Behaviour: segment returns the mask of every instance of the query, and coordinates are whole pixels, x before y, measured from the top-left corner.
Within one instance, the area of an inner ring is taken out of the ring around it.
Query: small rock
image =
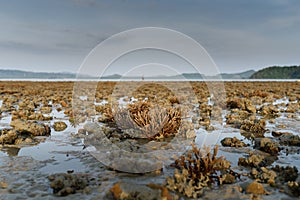
[[[256,138],[255,140],[255,144],[254,148],[256,148],[267,153],[270,153],[272,155],[278,155],[278,154],[280,150],[279,145],[278,143],[273,141],[269,138]]]
[[[169,200],[173,199],[168,192],[163,186],[159,187],[155,184],[143,185],[131,183],[119,182],[115,184],[114,184],[110,191],[114,198],[114,199],[118,200],[137,199],[149,200],[164,199]]]
[[[84,188],[83,191],[84,194],[89,194],[93,191],[92,190],[91,188],[87,186],[87,187]]]
[[[62,131],[66,129],[67,127],[67,126],[65,122],[59,121],[61,122],[54,122],[54,123],[53,127],[55,131]]]
[[[244,166],[247,167],[260,167],[269,165],[275,161],[276,159],[276,157],[272,156],[268,157],[262,156],[264,155],[255,154],[254,152],[250,152],[249,157],[245,158],[241,157],[238,161],[238,165]]]
[[[35,142],[32,140],[34,139],[29,138],[27,138],[23,141],[28,144]]]
[[[236,177],[233,175],[228,173],[221,176],[223,177],[220,179],[220,184],[231,184],[236,182]]]
[[[2,189],[6,189],[8,186],[9,185],[5,182],[0,182],[0,188]]]
[[[221,144],[226,147],[243,147],[248,146],[245,143],[235,137],[231,138],[229,137],[224,138],[222,141],[221,139]]]
[[[6,129],[2,129],[4,130],[0,130],[0,144],[14,144],[18,136],[16,132],[17,131]]]
[[[60,103],[62,107],[67,107],[68,105],[65,101],[61,101]]]
[[[44,124],[42,124],[35,122],[24,121],[19,119],[15,120],[13,120],[10,125],[17,131],[21,133],[22,134],[29,134],[33,136],[49,136],[51,131],[48,125]]]
[[[287,128],[286,125],[282,124],[278,124],[277,126],[276,124],[276,128],[281,129],[286,129]]]
[[[265,120],[253,120],[255,121],[248,120],[244,120],[240,128],[243,131],[249,132],[257,135],[258,134],[262,134],[266,132],[265,126],[266,128],[266,124]]]
[[[256,113],[256,107],[254,106],[249,102],[245,102],[245,107],[246,111],[248,111],[250,113]]]
[[[255,181],[251,183],[247,186],[246,193],[255,194],[259,195],[268,194],[268,192],[266,192],[262,184],[257,182],[258,181]]]
[[[83,128],[86,132],[90,133],[94,133],[98,131],[99,131],[100,127],[97,123],[93,123],[89,122],[85,124]]]
[[[291,133],[287,132],[273,131],[272,132],[272,136],[275,137],[279,137],[283,135],[293,135]]]
[[[209,131],[214,131],[215,129],[213,126],[209,125],[207,127],[206,125],[206,130]]]
[[[51,181],[50,186],[53,190],[53,193],[57,195],[58,196],[67,196],[67,195],[76,193],[76,192],[84,190],[88,185],[89,183],[88,177],[86,175],[82,174],[73,174],[61,173],[57,173],[59,174],[55,174],[48,176],[49,181]]]
[[[299,135],[294,135],[290,134],[286,135],[288,134],[282,134],[284,135],[280,136],[279,141],[280,139],[280,144],[283,145],[296,146],[300,146],[300,139]]]
[[[17,138],[14,143],[15,145],[19,145],[23,143],[23,139],[21,138]]]
[[[238,109],[242,108],[242,104],[241,99],[237,98],[233,99],[232,99],[228,101],[227,102],[227,106],[229,109],[233,109],[238,108]]]
[[[121,198],[122,192],[122,188],[121,190],[120,185],[121,184],[117,183],[114,185],[113,186],[110,190],[114,197],[114,199],[118,199],[117,200]],[[124,197],[124,194],[123,195]]]
[[[185,134],[185,135],[187,139],[194,138],[196,137],[196,134],[194,130],[187,130]]]
[[[299,197],[300,195],[300,183],[298,182],[291,181],[289,182],[288,183],[288,188],[289,188],[291,192],[290,193],[289,191],[290,195],[297,197]]]
[[[52,107],[46,106],[42,107],[41,106],[40,111],[43,113],[48,114],[52,112]]]
[[[271,119],[270,118],[269,123],[274,124],[276,122],[275,119]]]
[[[252,177],[259,180],[259,182],[267,183],[271,185],[271,186],[275,186],[275,179],[277,176],[276,172],[272,170],[270,170],[264,167],[260,167],[262,168],[252,168],[251,173],[250,173]]]
[[[263,116],[270,116],[277,117],[278,115],[279,110],[275,107],[277,106],[275,106],[271,104],[272,105],[265,105],[261,107],[260,112]]]
[[[296,113],[297,109],[297,105],[295,104],[289,104],[286,109],[285,112],[290,113]]]
[[[276,172],[277,172],[278,176],[278,181],[282,182],[295,181],[298,177],[298,170],[295,166],[291,167],[293,166],[287,166],[285,167],[277,165],[271,169]]]

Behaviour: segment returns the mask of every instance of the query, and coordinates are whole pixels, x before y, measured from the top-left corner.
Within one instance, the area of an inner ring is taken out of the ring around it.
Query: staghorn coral
[[[128,104],[127,108],[120,108],[116,107],[112,110],[107,112],[105,115],[109,122],[114,123],[110,125],[116,126],[122,130],[134,129],[134,131],[139,132],[145,136],[149,139],[157,139],[162,138],[171,137],[178,133],[179,129],[182,124],[182,112],[180,108],[173,107],[159,108],[153,106],[150,102],[146,101],[139,101],[131,104]]]
[[[181,155],[180,158],[175,161],[174,165],[176,168],[174,173],[174,177],[167,177],[167,188],[173,191],[177,191],[183,194],[188,197],[193,198],[199,198],[203,193],[203,188],[211,186],[214,183],[222,184],[225,183],[233,183],[238,175],[230,169],[230,162],[226,160],[222,157],[217,157],[218,147],[219,146],[215,146],[212,155],[209,148],[204,148],[203,152],[192,143],[192,150],[188,151],[187,155]]]

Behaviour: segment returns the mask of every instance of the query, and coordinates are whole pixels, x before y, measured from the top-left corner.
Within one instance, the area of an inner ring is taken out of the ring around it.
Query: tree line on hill
[[[273,67],[268,67],[263,69],[256,72],[249,77],[252,79],[300,79],[300,66],[283,66],[285,67],[277,66],[271,66]]]

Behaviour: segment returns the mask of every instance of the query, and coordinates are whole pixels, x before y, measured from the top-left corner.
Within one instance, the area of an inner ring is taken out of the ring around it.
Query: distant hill
[[[205,76],[206,79],[217,79],[221,76],[223,80],[224,79],[250,79],[248,78],[255,79],[300,79],[300,66],[281,67],[277,66],[273,66],[260,70],[256,72],[253,70],[249,70],[244,72],[236,73],[222,73],[218,76]],[[38,72],[34,72],[18,70],[6,70],[0,69],[0,79],[73,79],[77,78],[77,74],[73,73],[64,72],[58,73]],[[180,80],[183,78],[189,80],[199,80],[203,79],[202,75],[198,73],[183,73],[182,75],[170,76],[163,76],[165,75],[157,76],[144,76],[145,80],[150,79],[155,79],[159,80],[168,79]],[[101,77],[101,79],[115,80],[126,79],[132,79],[141,80],[142,77],[138,76],[133,76],[125,77],[118,74],[112,74],[114,75],[109,75]],[[97,79],[100,77],[96,77],[85,75],[78,76],[82,79]]]
[[[74,79],[78,76],[74,73],[69,73],[65,72],[59,73],[37,72],[24,71],[20,70],[11,70],[7,69],[3,70],[0,69],[0,79]],[[183,73],[182,75],[170,76],[163,76],[143,77],[147,80],[148,79],[156,79],[160,80],[165,79],[175,79],[173,80],[185,78],[186,79],[201,79],[203,78],[201,74],[197,73]],[[219,74],[221,75],[223,79],[246,79],[250,77],[255,71],[253,70],[243,72],[230,74],[230,73]],[[118,74],[112,74],[114,75],[109,75],[101,77],[101,79],[117,79],[115,80],[124,79],[141,79],[141,76],[124,77]],[[85,75],[81,75],[80,78],[83,79],[94,79],[92,78],[98,79],[98,77],[96,77]],[[206,76],[206,78],[211,79],[219,78],[216,76]]]
[[[271,66],[273,67],[268,67],[263,69],[256,72],[251,76],[249,77],[252,79],[300,79],[300,66],[286,66],[282,67],[278,66]]]
[[[114,75],[110,75],[101,77],[101,79],[120,79],[123,77],[121,75],[117,74],[112,74]]]
[[[56,73],[38,72],[33,72],[17,70],[1,70],[0,68],[0,79],[57,79],[72,78],[76,78],[76,74],[68,73]]]
[[[222,73],[221,76],[223,79],[247,79],[251,77],[255,72],[254,70],[249,70],[244,72],[238,73],[229,74],[227,73]]]
[[[223,79],[246,79],[251,78],[249,77],[255,73],[255,71],[253,70],[249,70],[244,72],[238,73],[221,73],[220,76],[204,76],[208,79],[216,79],[221,77]],[[181,75],[187,79],[201,79],[203,78],[201,74],[197,73],[184,73]]]

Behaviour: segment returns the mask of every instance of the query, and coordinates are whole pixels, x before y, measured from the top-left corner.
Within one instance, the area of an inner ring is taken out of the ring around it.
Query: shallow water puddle
[[[298,153],[294,153],[287,155],[284,153],[282,153],[282,154],[278,156],[278,160],[274,162],[273,166],[277,165],[286,166],[297,166],[299,170],[300,162],[300,155]]]
[[[0,127],[1,129],[10,128],[10,124],[12,119],[12,115],[6,113],[2,113],[2,117],[0,119]]]

